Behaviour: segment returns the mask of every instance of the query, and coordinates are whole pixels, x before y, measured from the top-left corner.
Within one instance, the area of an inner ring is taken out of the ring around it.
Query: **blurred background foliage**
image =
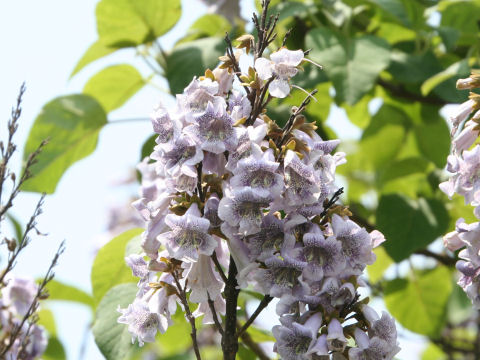
[[[324,66],[324,71],[308,65],[293,81],[308,91],[318,88],[317,101],[306,109],[307,119],[316,121],[320,135],[326,139],[341,138],[348,162],[337,169],[346,194],[341,201],[350,206],[356,221],[369,230],[377,229],[384,233],[388,241],[377,250],[377,262],[368,269],[368,283],[371,294],[382,297],[388,310],[404,328],[423,336],[430,345],[422,356],[423,360],[476,358],[479,353],[479,322],[463,292],[455,285],[454,254],[446,253],[441,246],[441,235],[453,230],[459,216],[474,222],[471,208],[465,206],[459,197],[449,201],[437,185],[446,178],[444,169],[450,148],[449,125],[445,118],[450,105],[465,101],[469,93],[455,90],[456,78],[468,76],[471,68],[478,67],[480,44],[479,28],[480,0],[303,0],[291,1],[273,0],[270,13],[279,15],[276,44],[269,50],[276,51],[288,30],[292,30],[286,44],[289,49],[311,49],[309,58]],[[96,60],[133,47],[152,72],[145,75],[128,63],[109,66],[90,78],[81,93],[61,96],[46,104],[36,119],[24,148],[26,155],[46,137],[51,139],[35,168],[36,177],[24,185],[28,191],[53,193],[59,180],[72,164],[95,151],[99,132],[111,123],[108,113],[119,108],[144,86],[155,86],[162,93],[179,94],[194,76],[202,75],[206,68],[214,69],[225,50],[224,36],[226,32],[233,39],[251,30],[249,20],[240,18],[238,1],[212,2],[216,11],[200,17],[171,49],[163,49],[157,40],[175,25],[183,11],[180,0],[100,0],[96,10],[98,40],[88,48],[73,70],[72,77]],[[126,327],[116,324],[116,305],[128,305],[136,292],[135,281],[123,260],[125,254],[139,251],[139,229],[133,229],[114,239],[99,251],[92,270],[92,296],[60,284],[51,289],[52,296],[77,298],[97,312],[93,330],[98,347],[108,359],[141,358],[141,350],[131,344]],[[162,359],[189,359],[188,325],[180,320],[165,335],[158,337],[158,343],[144,347]],[[287,99],[276,99],[269,104],[269,116],[280,124],[287,120],[292,106],[299,104],[305,95],[296,89]],[[342,127],[326,125],[327,116],[337,107],[343,109],[349,122]],[[220,356],[205,328],[205,357],[212,360]],[[251,328],[250,336],[259,342],[272,340],[271,335],[257,328]],[[147,139],[139,159],[150,153],[153,137]],[[243,346],[238,356],[242,359],[255,359],[254,355]],[[158,79],[166,79],[169,89],[158,87]],[[253,298],[246,292],[241,300],[245,303]]]

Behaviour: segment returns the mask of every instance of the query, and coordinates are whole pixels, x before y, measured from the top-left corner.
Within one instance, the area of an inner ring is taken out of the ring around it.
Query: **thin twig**
[[[53,258],[49,267],[46,274],[41,282],[38,287],[37,292],[32,303],[24,316],[19,324],[15,325],[10,335],[9,341],[5,347],[0,351],[0,358],[4,358],[5,355],[10,349],[19,335],[24,325],[28,320],[35,313],[38,308],[39,304],[39,300],[47,295],[46,289],[46,285],[53,279],[54,275],[53,269],[57,265],[60,255],[64,252],[65,248],[65,242],[63,241],[60,245],[56,253]]]
[[[435,253],[427,249],[421,249],[416,251],[415,250],[415,254],[424,255],[422,256],[430,257],[447,266],[455,266],[456,262],[456,259],[445,255]]]
[[[211,257],[214,263],[218,273],[219,273],[225,284],[228,280],[220,264],[215,251],[214,251]]]
[[[335,204],[343,193],[344,192],[344,188],[342,187],[338,189],[324,207],[324,209],[320,215],[320,218],[322,218],[327,214],[329,209]]]
[[[272,300],[274,298],[266,294],[259,304],[257,308],[254,312],[245,323],[242,327],[237,333],[236,337],[241,337],[243,333],[245,333],[249,327],[255,320],[259,315],[268,305]]]
[[[241,74],[241,70],[238,62],[236,58],[233,50],[233,46],[229,36],[227,32],[224,38],[224,39],[227,45],[226,52],[226,53],[230,60],[231,61],[233,70],[238,79],[239,79],[240,83],[243,83],[243,80],[240,78]],[[244,87],[245,90],[248,96],[250,94],[250,90],[246,87]]]
[[[185,289],[181,285],[178,279],[178,274],[176,271],[172,273],[172,277],[174,278],[178,292],[178,296],[184,308],[186,315],[186,317],[189,322],[191,326],[191,334],[193,348],[196,356],[197,360],[201,360],[201,357],[197,340],[197,331],[195,323],[195,319],[192,314],[190,309],[186,295]]]
[[[319,90],[315,89],[311,92],[310,92],[300,105],[290,116],[287,122],[283,128],[283,132],[282,136],[278,141],[276,145],[278,146],[276,147],[281,147],[286,138],[286,137],[291,130],[291,128],[293,125],[295,118],[304,111],[306,107],[310,102],[313,97],[318,91]]]
[[[214,304],[214,302],[210,297],[208,293],[208,303],[212,316],[215,326],[218,332],[223,336],[224,336],[224,331],[222,326],[217,316],[217,313]]]

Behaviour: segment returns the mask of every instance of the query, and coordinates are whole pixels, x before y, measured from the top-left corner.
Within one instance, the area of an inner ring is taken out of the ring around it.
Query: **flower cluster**
[[[252,95],[269,92],[269,97],[284,98],[291,90],[291,79],[305,59],[303,50],[291,51],[283,48],[266,58],[260,57],[246,75],[241,75],[246,94],[233,87],[235,58],[223,57],[224,63],[218,68],[191,82],[177,98],[175,109],[157,108],[152,118],[153,128],[158,135],[153,153],[138,166],[142,176],[141,198],[133,204],[148,224],[141,243],[146,256],[132,255],[125,260],[139,279],[137,299],[126,309],[120,309],[119,322],[127,324],[133,339],[140,343],[153,341],[156,333],[166,331],[179,304],[188,317],[189,303],[198,304],[192,316],[203,316],[203,322],[220,324],[229,300],[224,290],[233,273],[236,289],[253,288],[268,299],[277,298],[276,311],[282,324],[274,327],[273,333],[277,341],[274,350],[285,359],[311,359],[335,353],[353,359],[392,359],[398,350],[394,320],[385,313],[380,317],[357,296],[356,288],[363,285],[360,276],[367,265],[376,261],[372,249],[385,240],[378,231],[368,232],[349,219],[350,212],[346,207],[334,204],[341,192],[334,184],[336,167],[346,161],[344,153],[333,153],[339,140],[324,140],[315,132],[316,126],[300,115],[309,98],[298,108],[292,109],[292,115],[282,129],[262,111],[254,111],[259,103]],[[344,322],[355,313],[356,322]]]
[[[18,331],[18,335],[13,337],[14,341],[13,344],[5,355],[5,359],[10,360],[20,359],[31,360],[41,357],[46,348],[48,342],[45,330],[40,326],[29,321],[23,321],[35,301],[38,291],[38,285],[31,279],[27,279],[16,277],[10,277],[6,282],[6,286],[1,289],[0,308],[0,339],[5,347],[12,338],[12,334]]]
[[[480,95],[472,91],[468,100],[459,106],[455,114],[451,116],[452,128],[452,154],[448,156],[447,169],[452,174],[449,180],[440,184],[440,189],[451,198],[455,193],[464,197],[465,203],[475,207],[474,212],[475,216],[480,220],[480,145],[473,146],[479,135],[480,129]],[[478,222],[471,224],[466,224],[464,219],[460,218],[457,222],[455,231],[451,232],[444,236],[444,245],[451,251],[462,249],[459,253],[460,260],[455,264],[461,275],[458,283],[464,290],[476,308],[480,310],[480,226]],[[469,78],[457,80],[457,89],[474,89],[480,87],[480,72],[474,70]],[[462,130],[458,131],[462,125]],[[472,113],[472,117],[468,119]]]

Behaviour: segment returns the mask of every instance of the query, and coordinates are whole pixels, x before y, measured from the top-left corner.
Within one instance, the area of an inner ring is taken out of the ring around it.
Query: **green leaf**
[[[117,307],[125,308],[132,303],[137,293],[138,289],[135,283],[124,283],[116,286],[110,289],[101,300],[97,308],[95,320],[92,329],[96,344],[107,360],[120,360],[127,359],[135,352],[138,347],[137,345],[132,345],[132,338],[128,330],[128,325],[117,323],[117,320],[120,315],[117,311]]]
[[[190,336],[184,336],[189,333],[191,328],[189,324],[186,320],[183,311],[177,311],[172,317],[173,323],[164,334],[159,335],[157,339],[157,343],[159,344],[163,355],[168,355],[170,356],[183,353],[191,344],[191,340]]]
[[[467,0],[468,1],[443,1],[439,3],[439,10],[441,13],[441,26],[455,29],[459,31],[461,35],[458,41],[458,45],[470,45],[478,41],[478,32],[479,30],[477,21],[477,17],[472,14],[480,14],[480,2]]]
[[[138,228],[129,230],[114,238],[103,247],[99,251],[95,259],[92,267],[91,278],[92,288],[94,303],[97,305],[103,297],[113,286],[124,283],[133,282],[136,280],[130,269],[126,264],[124,259],[126,246],[128,242],[142,233],[143,229]]]
[[[443,69],[432,51],[428,51],[423,54],[413,54],[396,49],[391,52],[391,62],[388,70],[394,79],[399,79],[404,83],[417,83],[422,82]]]
[[[74,163],[92,153],[96,148],[99,132],[107,122],[106,115],[100,104],[90,96],[79,94],[59,97],[51,101],[44,106],[36,119],[30,132],[23,153],[23,161],[27,160],[29,154],[36,150],[40,143],[46,139],[50,139],[48,144],[38,157],[38,161],[31,169],[34,177],[25,182],[22,189],[26,191],[53,193],[64,172]]]
[[[142,161],[145,157],[149,157],[152,153],[154,148],[156,145],[156,141],[155,141],[158,136],[158,134],[154,134],[150,136],[149,136],[142,146],[141,151],[140,161]]]
[[[434,163],[437,167],[442,169],[445,166],[447,157],[449,155],[451,142],[449,131],[447,124],[441,117],[437,115],[437,121],[433,122],[423,123],[415,126],[414,131],[419,149],[422,155]]]
[[[275,338],[272,336],[271,332],[261,329],[258,328],[254,326],[250,326],[247,330],[248,334],[258,343],[267,342],[275,342]]]
[[[48,300],[71,301],[83,304],[93,308],[94,302],[92,296],[74,286],[66,284],[54,279],[50,281],[47,285],[47,289],[49,293]]]
[[[384,298],[387,308],[394,318],[404,327],[414,332],[425,335],[434,337],[438,336],[444,325],[447,303],[452,287],[450,270],[445,267],[439,266],[432,270],[420,272],[416,271],[411,275],[409,279],[395,279],[386,283],[384,288],[386,293]]]
[[[195,21],[188,31],[187,37],[193,35],[200,37],[208,37],[221,35],[225,35],[226,32],[230,32],[232,25],[225,17],[215,14],[206,14]]]
[[[432,343],[429,344],[429,345],[422,354],[421,360],[446,360],[448,359],[446,354],[436,345]]]
[[[44,353],[43,353],[41,358],[44,360],[66,360],[66,353],[64,348],[62,344],[57,337],[50,337],[48,340],[48,345]]]
[[[372,89],[379,74],[383,70],[388,66],[390,59],[390,46],[385,40],[371,35],[365,35],[353,38],[347,38],[326,28],[318,28],[309,32],[306,37],[306,47],[313,49],[311,53],[311,59],[323,65],[326,73],[335,86],[337,102],[341,102],[345,101],[351,105],[355,104],[364,95]]]
[[[124,64],[110,66],[102,70],[89,79],[84,88],[83,92],[97,99],[107,113],[120,107],[130,98],[145,85],[146,82],[136,68],[130,65]]]
[[[389,257],[385,250],[383,246],[380,246],[376,248],[375,247],[374,252],[376,256],[376,260],[374,264],[367,266],[369,280],[373,283],[380,281],[383,277],[384,272],[393,264],[393,260]]]
[[[219,62],[218,57],[223,55],[225,48],[224,40],[220,38],[206,38],[193,41],[176,46],[167,57],[166,76],[169,83],[170,89],[173,94],[182,93],[184,88],[191,82],[194,76],[202,76],[207,68],[213,69]]]
[[[56,325],[53,313],[51,310],[45,308],[41,308],[37,313],[38,317],[38,320],[37,324],[42,326],[46,329],[50,336],[56,336],[57,332]]]
[[[296,1],[289,1],[287,2],[282,2],[271,8],[269,12],[273,14],[279,14],[279,22],[285,19],[293,17],[305,18],[309,14],[309,10],[315,12],[317,8],[314,4],[307,4],[302,2]]]
[[[457,77],[459,74],[463,74],[469,71],[468,60],[465,59],[454,63],[444,70],[436,74],[429,78],[422,84],[421,88],[421,92],[423,96],[427,95],[436,87],[441,83],[453,77]]]
[[[379,203],[376,213],[377,225],[378,229],[384,234],[387,241],[383,244],[388,254],[395,262],[399,262],[407,258],[417,250],[424,248],[438,237],[445,233],[447,229],[449,218],[448,214],[443,203],[436,199],[429,199],[421,198],[414,200],[398,194],[388,194],[381,197]]]
[[[391,19],[392,18],[399,22],[403,25],[407,27],[411,27],[411,23],[404,5],[401,0],[369,0],[376,4],[381,8],[387,13],[391,15]]]
[[[181,13],[181,4],[180,0],[101,0],[98,4],[96,9],[97,29],[101,42],[107,46],[125,47],[134,46],[151,41],[165,33],[173,27],[180,17]]]
[[[119,48],[106,46],[98,40],[90,46],[78,62],[70,75],[70,79],[71,78],[82,69],[87,65],[94,61],[99,59],[112,53],[118,50]]]
[[[380,184],[384,184],[392,180],[406,176],[416,173],[424,173],[428,167],[429,163],[428,161],[422,158],[418,157],[410,157],[399,160],[396,160],[387,165],[385,169],[381,173],[379,179]]]

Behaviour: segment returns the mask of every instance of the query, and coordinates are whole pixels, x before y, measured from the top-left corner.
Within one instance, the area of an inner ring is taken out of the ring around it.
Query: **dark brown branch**
[[[273,298],[266,294],[259,304],[257,308],[254,312],[249,318],[238,332],[236,336],[241,337],[243,333],[245,333],[249,327],[255,320],[259,315],[268,305],[272,300]]]
[[[323,218],[328,212],[328,211],[336,202],[343,193],[344,191],[343,187],[342,187],[336,191],[332,197],[327,203],[324,208],[324,209],[320,215],[320,218]]]
[[[228,276],[224,292],[226,301],[226,307],[224,336],[222,338],[222,347],[224,360],[235,360],[238,349],[238,339],[236,335],[237,315],[237,305],[239,292],[238,285],[236,278],[237,274],[237,270],[236,265],[232,256],[230,256],[230,260]]]
[[[447,266],[455,266],[456,260],[455,258],[449,257],[450,256],[435,253],[427,249],[423,249],[415,251],[415,254],[424,255],[422,256],[430,257]]]
[[[445,101],[435,97],[429,96],[422,96],[408,92],[402,85],[393,84],[379,78],[377,81],[378,84],[384,88],[389,91],[396,97],[428,104],[438,105],[442,106],[448,104]]]
[[[196,356],[197,360],[201,360],[201,357],[197,340],[197,331],[195,323],[195,319],[192,314],[190,309],[186,295],[185,289],[181,285],[178,279],[178,274],[176,271],[172,273],[178,292],[178,296],[184,308],[187,320],[188,320],[191,326],[191,334],[193,348]]]

